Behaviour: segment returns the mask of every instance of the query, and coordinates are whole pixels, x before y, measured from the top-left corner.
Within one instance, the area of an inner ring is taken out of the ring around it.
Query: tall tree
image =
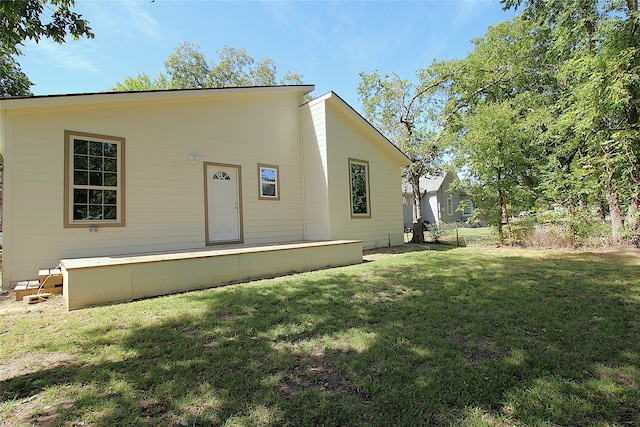
[[[420,187],[420,177],[441,172],[440,165],[442,151],[437,143],[437,137],[439,133],[438,112],[443,100],[439,96],[444,80],[437,77],[434,65],[416,73],[417,83],[401,78],[395,73],[382,75],[377,71],[368,74],[360,73],[361,81],[358,87],[358,93],[362,104],[365,117],[380,130],[402,151],[413,161],[403,172],[403,176],[412,188],[414,204],[413,217],[413,243],[424,243],[422,205],[424,192]]]
[[[267,57],[256,63],[253,57],[249,56],[244,48],[238,49],[227,46],[218,51],[218,62],[208,61],[198,44],[185,42],[178,46],[165,62],[165,72],[160,72],[155,79],[144,73],[140,73],[135,77],[126,77],[122,83],[118,83],[111,89],[115,91],[128,91],[170,89],[205,88],[213,88],[255,86],[271,86],[277,84],[277,75],[275,62]],[[302,84],[303,74],[286,73],[278,83],[283,84]]]
[[[582,169],[597,171],[597,183],[607,201],[612,230],[611,240],[615,245],[627,236],[638,242],[640,231],[640,125],[640,19],[637,0],[556,0],[552,1],[532,0],[501,0],[506,8],[522,8],[524,17],[532,21],[543,22],[552,29],[551,37],[555,42],[560,59],[558,77],[569,87],[561,101],[563,108],[558,120],[582,141],[579,148]]]
[[[466,190],[472,197],[477,214],[498,227],[500,239],[504,241],[502,224],[506,220],[507,240],[512,243],[509,218],[514,211],[529,210],[536,201],[540,164],[544,160],[540,136],[550,122],[549,108],[555,89],[547,68],[545,54],[547,47],[537,34],[543,30],[517,18],[491,27],[483,38],[474,39],[475,49],[463,60],[451,61],[441,67],[450,78],[447,88],[449,99],[444,114],[453,163],[457,168],[465,171]]]
[[[20,48],[27,39],[38,42],[43,38],[49,38],[58,43],[64,43],[68,34],[75,39],[82,37],[94,38],[88,22],[71,9],[75,6],[75,0],[2,0],[0,4],[0,39],[2,43],[0,50],[0,96],[21,96],[30,94],[30,88],[33,84],[22,70],[16,58],[23,54]]]

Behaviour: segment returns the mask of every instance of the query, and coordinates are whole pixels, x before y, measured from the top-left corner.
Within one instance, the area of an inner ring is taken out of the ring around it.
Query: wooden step
[[[31,280],[29,281],[24,281],[20,282],[15,286],[13,290],[16,296],[16,301],[21,301],[26,296],[38,294],[40,287],[40,282],[36,280]],[[47,288],[47,292],[51,293],[62,294],[62,284],[58,287]]]
[[[38,274],[40,283],[44,285],[42,287],[46,289],[51,288],[62,287],[63,282],[63,278],[62,273],[60,269],[40,269]]]

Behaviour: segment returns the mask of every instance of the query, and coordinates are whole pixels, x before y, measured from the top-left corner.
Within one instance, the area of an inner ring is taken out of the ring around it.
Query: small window
[[[227,180],[227,181],[231,180],[230,176],[225,172],[223,171],[219,171],[215,173],[214,174],[212,178],[214,180]]]
[[[351,218],[370,218],[371,216],[370,208],[369,185],[369,163],[361,160],[349,159],[350,185],[351,213]]]
[[[97,135],[65,131],[65,227],[79,227],[95,225],[108,226],[124,226],[124,173],[123,168],[124,160],[124,138]]]
[[[259,199],[270,200],[280,200],[279,187],[279,170],[278,166],[258,164],[259,182]]]
[[[472,216],[473,214],[473,206],[471,200],[465,200],[465,207],[462,214],[464,215],[462,216]]]
[[[447,214],[448,216],[452,216],[453,214],[453,199],[451,195],[449,195],[447,199]]]

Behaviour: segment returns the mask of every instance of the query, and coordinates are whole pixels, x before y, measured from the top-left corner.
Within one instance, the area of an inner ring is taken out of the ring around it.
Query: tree
[[[544,109],[523,112],[534,104],[527,94],[521,94],[511,99],[476,106],[473,113],[466,118],[463,136],[455,143],[452,152],[454,165],[459,169],[464,168],[466,172],[467,190],[473,197],[474,207],[477,213],[497,226],[500,241],[504,243],[503,220],[506,226],[507,242],[513,243],[511,225],[509,219],[515,212],[529,210],[535,202],[538,179],[536,168],[541,162],[541,148],[536,140],[530,137],[534,133],[531,127],[537,126],[544,121]],[[529,116],[523,121],[523,115]]]
[[[0,37],[2,44],[0,51],[0,84],[1,96],[17,96],[30,94],[30,88],[33,84],[22,71],[16,57],[22,54],[20,47],[28,39],[38,42],[43,38],[49,38],[60,44],[64,43],[67,35],[71,35],[75,40],[81,37],[94,38],[89,23],[71,9],[75,6],[75,0],[17,0],[15,1],[0,1]]]
[[[435,66],[416,72],[417,84],[401,78],[395,73],[380,75],[378,71],[367,74],[360,72],[361,81],[358,87],[358,93],[362,104],[365,117],[384,134],[403,152],[411,159],[411,164],[404,169],[403,176],[411,186],[414,200],[412,243],[424,243],[422,205],[424,193],[420,188],[420,177],[440,172],[440,163],[442,151],[437,143],[438,127],[437,112],[442,103],[438,93],[442,86],[444,79],[438,79],[434,73]]]
[[[30,88],[32,84],[15,59],[15,57],[5,52],[3,48],[0,48],[0,96],[25,96],[30,94]]]
[[[504,241],[502,221],[506,221],[507,240],[512,243],[511,229],[509,219],[513,213],[530,209],[539,197],[540,168],[545,158],[543,154],[544,145],[541,136],[551,120],[549,109],[556,91],[546,63],[546,45],[539,35],[543,30],[517,18],[491,27],[483,38],[473,39],[474,49],[465,59],[450,61],[441,67],[443,74],[450,76],[447,84],[448,104],[443,113],[453,165],[459,170],[465,170],[463,187],[472,197],[476,214],[498,227],[500,240]]]
[[[144,73],[138,73],[137,77],[126,77],[122,83],[118,83],[110,90],[117,91],[129,91],[171,89],[236,87],[251,86],[271,86],[276,84],[277,80],[276,66],[273,60],[265,58],[256,63],[254,59],[246,53],[246,49],[241,49],[225,46],[218,52],[218,62],[209,62],[198,44],[185,42],[178,46],[165,62],[165,72],[160,72],[155,79]],[[302,84],[303,74],[288,73],[280,80],[280,84]]]
[[[554,40],[558,57],[558,79],[568,87],[559,101],[563,109],[557,120],[565,133],[573,134],[580,142],[577,146],[578,160],[575,164],[595,177],[596,186],[603,194],[607,202],[612,229],[611,240],[615,245],[628,236],[637,243],[640,233],[640,94],[640,18],[637,0],[571,0],[561,1],[523,0],[501,0],[507,9],[523,7],[523,18],[548,25],[551,30],[550,37]]]

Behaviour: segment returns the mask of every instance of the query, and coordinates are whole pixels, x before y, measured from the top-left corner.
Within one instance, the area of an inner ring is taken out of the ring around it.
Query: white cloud
[[[88,43],[83,43],[80,41],[71,41],[65,44],[59,44],[49,39],[42,39],[38,44],[32,41],[27,42],[23,50],[24,56],[18,58],[20,63],[24,63],[33,62],[35,66],[42,67],[60,69],[67,69],[84,72],[93,73],[100,71],[99,60],[94,51]]]
[[[129,11],[130,21],[133,23],[133,27],[140,33],[154,39],[161,39],[162,37],[161,27],[157,21],[143,7],[143,5],[151,5],[151,2],[145,2],[145,3],[134,1],[126,1],[123,3],[125,10]]]
[[[455,13],[452,22],[452,26],[455,28],[462,28],[474,20],[479,18],[479,17],[486,8],[488,4],[493,3],[489,0],[457,0],[450,3],[455,5]]]
[[[149,1],[140,1],[127,0],[123,1],[90,2],[86,1],[78,4],[78,9],[82,11],[83,17],[89,20],[91,26],[97,37],[108,35],[113,39],[134,40],[142,38],[148,40],[159,40],[163,38],[161,26],[148,10],[157,6]]]

